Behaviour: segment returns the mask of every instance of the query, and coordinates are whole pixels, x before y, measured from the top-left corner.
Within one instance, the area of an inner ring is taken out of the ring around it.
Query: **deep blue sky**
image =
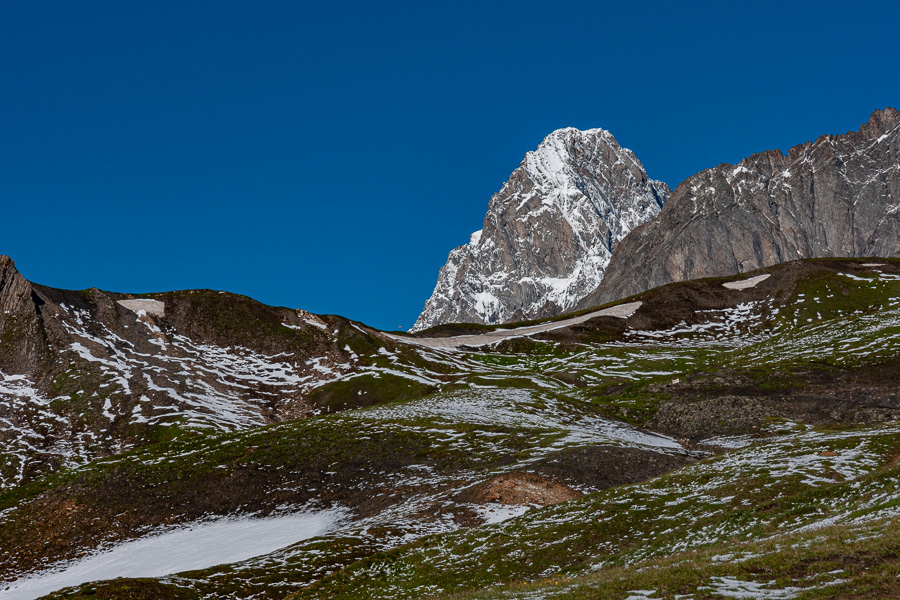
[[[269,303],[345,315],[384,329],[410,328],[430,293],[448,252],[481,226],[490,196],[548,132],[563,126],[607,128],[642,160],[650,176],[674,185],[699,170],[770,148],[786,148],[824,134],[856,129],[874,109],[899,105],[900,3],[754,2],[665,3],[541,2],[179,2],[9,2],[0,7],[0,254],[10,254],[27,278],[50,286],[139,292],[202,287],[240,292]]]

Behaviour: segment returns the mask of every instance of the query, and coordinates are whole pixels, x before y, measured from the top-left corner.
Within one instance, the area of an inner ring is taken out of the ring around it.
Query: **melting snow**
[[[765,274],[740,281],[722,283],[723,287],[734,290],[741,290],[755,287],[759,283],[769,278],[771,274]]]
[[[50,572],[26,577],[12,583],[8,589],[0,594],[4,600],[31,600],[63,588],[93,581],[123,577],[160,577],[184,571],[206,568],[220,564],[238,562],[269,553],[303,540],[324,534],[333,529],[340,523],[343,513],[337,509],[312,513],[303,513],[264,519],[226,519],[189,526],[127,542]]]
[[[504,522],[508,520],[525,514],[531,507],[527,505],[505,505],[497,503],[489,503],[481,505],[470,505],[473,510],[485,521],[485,524],[495,524]]]
[[[507,426],[540,430],[555,429],[566,431],[565,436],[555,444],[561,446],[588,444],[608,444],[640,448],[662,452],[685,452],[683,446],[671,437],[642,430],[622,422],[591,415],[574,414],[568,411],[565,404],[541,393],[525,390],[492,388],[484,391],[462,391],[433,398],[425,398],[405,404],[385,405],[361,412],[354,416],[364,419],[415,421],[423,418],[441,420],[451,423],[465,423],[484,426]],[[539,412],[524,409],[537,403],[543,406]]]
[[[722,448],[735,449],[743,448],[752,444],[756,440],[750,435],[739,435],[737,436],[725,436],[708,438],[699,442],[699,444],[704,445],[717,446]]]
[[[803,589],[794,587],[776,588],[767,588],[776,582],[763,583],[750,581],[744,581],[731,577],[714,577],[711,582],[711,586],[705,589],[714,590],[717,594],[730,598],[746,598],[756,600],[785,600],[795,598]]]
[[[548,322],[537,325],[508,329],[500,329],[483,334],[458,336],[442,338],[416,338],[388,335],[393,340],[430,347],[455,348],[462,346],[480,346],[496,343],[510,338],[528,336],[547,331],[563,328],[582,323],[594,318],[605,316],[621,318],[627,318],[634,314],[643,303],[638,301],[630,303],[622,304],[579,316],[557,321]]]
[[[120,300],[117,303],[125,308],[134,312],[144,311],[148,314],[163,318],[165,314],[165,306],[164,302],[150,299],[131,299],[129,300]]]

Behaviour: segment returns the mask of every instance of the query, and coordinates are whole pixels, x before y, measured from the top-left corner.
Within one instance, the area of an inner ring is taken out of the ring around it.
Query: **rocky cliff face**
[[[12,260],[5,256],[0,256],[0,371],[13,372],[23,372],[36,369],[43,362],[49,360],[47,341],[42,329],[41,306],[42,302],[33,289],[32,285],[17,270]]]
[[[649,179],[643,167],[631,151],[621,147],[609,132],[599,129],[583,131],[568,127],[551,133],[534,152],[529,152],[499,192],[492,197],[482,230],[472,234],[469,243],[454,249],[440,272],[436,287],[412,331],[450,322],[494,323],[551,316],[568,310],[600,283],[614,247],[634,228],[655,216],[671,192],[666,184]]]
[[[860,130],[842,135],[827,135],[793,148],[786,155],[776,150],[753,155],[736,165],[724,164],[698,173],[679,185],[655,220],[634,231],[616,250],[600,288],[580,302],[580,308],[597,305],[671,282],[739,273],[799,258],[828,257],[900,256],[900,112],[890,108],[876,111]]]

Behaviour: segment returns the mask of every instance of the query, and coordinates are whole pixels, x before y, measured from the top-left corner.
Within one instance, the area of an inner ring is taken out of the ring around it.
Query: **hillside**
[[[130,543],[235,523],[262,530],[306,515],[320,524],[280,546],[228,564],[191,566],[192,571],[84,585],[53,598],[168,598],[675,597],[732,597],[741,588],[762,597],[879,597],[896,593],[897,458],[900,454],[900,259],[798,260],[735,277],[672,283],[584,313],[585,319],[559,318],[548,331],[533,332],[532,324],[444,327],[405,337],[385,334],[343,319],[272,308],[229,294],[186,292],[140,296],[164,303],[163,317],[136,313],[118,303],[125,295],[52,290],[31,284],[5,267],[3,332],[17,331],[21,360],[3,362],[3,435],[20,435],[22,422],[34,423],[24,382],[36,389],[71,364],[104,377],[91,391],[118,384],[113,406],[128,406],[142,373],[157,381],[181,377],[181,387],[220,384],[221,374],[202,380],[185,374],[188,365],[204,372],[210,362],[185,363],[178,353],[203,342],[203,360],[258,355],[286,367],[261,369],[299,383],[272,399],[272,412],[249,412],[268,423],[223,420],[264,390],[260,376],[238,369],[224,373],[240,384],[218,405],[171,404],[174,395],[149,396],[142,411],[167,432],[177,423],[174,436],[122,435],[140,429],[117,408],[122,428],[97,429],[122,443],[67,463],[32,446],[29,472],[8,479],[0,500],[0,565],[0,597],[33,598],[72,584],[79,564],[131,552]],[[446,334],[495,335],[485,346],[441,347],[433,341]],[[81,343],[96,358],[144,361],[131,374],[74,350]],[[254,321],[223,319],[238,308],[271,317],[269,330]],[[308,390],[302,378],[326,363],[331,372]],[[106,400],[88,393],[86,414],[102,413]],[[308,410],[290,416],[275,409],[301,400]],[[99,340],[123,339],[116,345],[87,345],[85,330]],[[47,415],[65,436],[73,424]],[[53,396],[43,407],[71,405]]]
[[[834,257],[900,256],[900,112],[893,108],[875,111],[859,130],[839,135],[824,135],[786,151],[775,150],[752,155],[736,165],[724,164],[700,172],[678,185],[667,204],[652,221],[632,232],[616,249],[600,287],[578,304],[585,308],[673,282],[713,276],[731,275],[801,258]]]

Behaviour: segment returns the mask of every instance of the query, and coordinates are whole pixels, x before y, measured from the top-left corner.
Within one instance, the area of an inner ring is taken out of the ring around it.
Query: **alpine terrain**
[[[0,304],[3,491],[0,500],[0,598],[488,598],[813,598],[890,597],[900,591],[900,488],[900,259],[799,260],[735,277],[677,283],[549,322],[499,328],[473,324],[446,327],[460,336],[386,334],[344,319],[267,306],[241,296],[202,290],[132,296],[93,290],[72,292],[31,284],[5,259]]]
[[[472,234],[468,243],[453,250],[439,274],[437,286],[411,331],[419,331],[442,323],[467,322],[490,324],[552,316],[567,311],[598,286],[615,247],[631,230],[655,216],[670,194],[667,184],[649,179],[640,162],[630,150],[622,148],[609,132],[599,129],[583,131],[568,127],[552,132],[533,152],[529,152],[498,193],[491,198],[482,229]]]
[[[735,165],[723,164],[692,176],[678,186],[666,206],[655,219],[633,233],[617,248],[600,289],[580,302],[584,308],[675,281],[734,274],[799,258],[838,256],[900,256],[900,111],[889,108],[875,111],[859,130],[841,135],[823,135],[815,141],[793,147],[785,154],[778,150],[755,154]]]
[[[29,281],[8,257],[0,255],[0,600],[398,599],[845,599],[900,598],[900,113],[877,111],[861,130],[703,171],[669,192],[605,131],[558,130],[529,155],[491,202],[483,229],[452,253],[414,333],[384,332],[343,317],[265,305],[248,297],[209,289],[138,294],[53,288]]]

